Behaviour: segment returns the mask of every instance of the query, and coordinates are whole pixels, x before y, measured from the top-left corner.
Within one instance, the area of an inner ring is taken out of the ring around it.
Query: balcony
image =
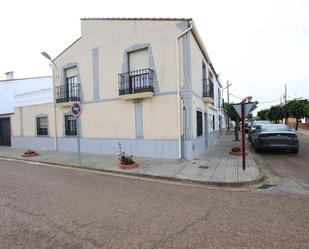
[[[144,69],[123,73],[118,75],[119,91],[119,95],[121,99],[128,100],[147,98],[154,96],[153,95],[153,72],[151,69],[147,68],[148,69]]]
[[[71,102],[78,101],[80,101],[80,84],[75,83],[72,83],[68,84],[57,86],[55,88],[56,103],[65,106],[71,105]]]
[[[211,80],[203,79],[203,84],[204,82],[203,86],[204,90],[203,88],[203,101],[206,103],[214,103],[214,91],[213,82]],[[207,83],[208,80],[208,85]]]

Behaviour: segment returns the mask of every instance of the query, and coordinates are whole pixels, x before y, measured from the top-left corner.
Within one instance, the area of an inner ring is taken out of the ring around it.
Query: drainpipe
[[[56,152],[58,150],[57,139],[57,124],[56,107],[56,95],[55,93],[56,89],[55,89],[57,77],[57,67],[55,63],[53,62],[52,61],[53,69],[53,106],[54,124],[54,131],[55,135],[54,142],[54,148]]]
[[[179,39],[185,35],[187,33],[193,28],[193,24],[192,19],[189,23],[189,27],[182,33],[176,38],[176,72],[177,90],[177,101],[178,123],[178,149],[179,153],[178,154],[178,158],[181,159],[181,113],[182,109],[181,107],[180,84],[180,78],[179,73],[180,69],[179,64]]]
[[[54,143],[54,148],[56,152],[57,150],[57,130],[56,113],[56,108],[55,91],[55,87],[57,76],[56,78],[57,71],[57,67],[56,65],[49,54],[45,52],[41,52],[42,55],[51,62],[52,66],[52,75],[53,99],[53,107],[54,125],[54,130],[55,134]]]

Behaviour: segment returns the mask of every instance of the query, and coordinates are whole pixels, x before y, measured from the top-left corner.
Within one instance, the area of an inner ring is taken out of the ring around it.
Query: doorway
[[[206,111],[204,114],[204,126],[205,142],[205,149],[209,148],[208,147],[208,116]]]
[[[11,146],[11,130],[10,123],[10,119],[9,117],[7,118],[0,118],[0,146]]]

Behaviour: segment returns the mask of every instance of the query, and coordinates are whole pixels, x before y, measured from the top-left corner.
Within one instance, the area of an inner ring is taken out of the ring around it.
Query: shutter
[[[132,52],[129,53],[129,71],[134,71],[148,68],[149,67],[148,62],[148,49],[144,49],[140,50]]]
[[[69,68],[65,70],[66,78],[77,76],[77,67],[73,67]]]

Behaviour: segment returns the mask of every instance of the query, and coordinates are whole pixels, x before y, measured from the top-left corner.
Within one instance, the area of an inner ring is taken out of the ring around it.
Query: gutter
[[[180,79],[179,75],[180,71],[179,62],[179,39],[192,30],[193,26],[193,22],[191,19],[189,22],[189,27],[182,33],[176,38],[176,72],[177,90],[177,102],[178,124],[178,158],[181,159],[181,103],[180,98],[181,100],[180,93]]]

